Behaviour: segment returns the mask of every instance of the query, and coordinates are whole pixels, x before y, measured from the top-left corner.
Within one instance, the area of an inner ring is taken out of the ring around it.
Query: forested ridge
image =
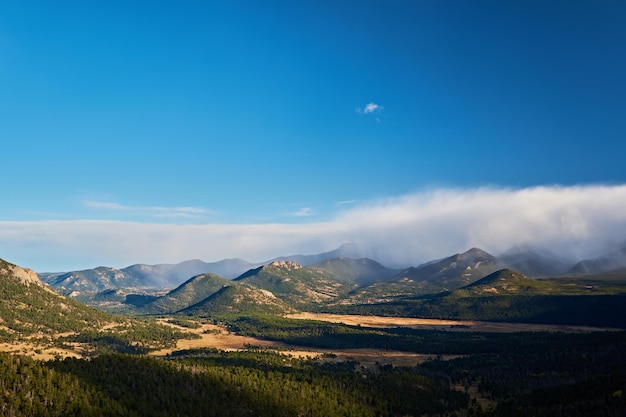
[[[185,416],[356,416],[437,415],[465,408],[468,403],[467,395],[449,388],[445,381],[424,376],[409,369],[382,369],[376,373],[363,374],[355,371],[356,363],[320,364],[305,360],[289,359],[282,355],[265,352],[247,352],[231,353],[208,350],[185,354],[169,360],[117,354],[100,356],[91,360],[69,359],[40,363],[28,358],[0,354],[0,377],[3,415],[8,416]]]

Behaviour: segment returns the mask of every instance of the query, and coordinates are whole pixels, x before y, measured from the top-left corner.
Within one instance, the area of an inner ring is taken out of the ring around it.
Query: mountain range
[[[359,252],[355,245],[345,244],[335,250],[313,255],[303,255],[283,256],[267,261],[254,263],[236,258],[207,263],[200,260],[190,260],[175,264],[158,264],[154,265],[136,264],[120,269],[103,266],[90,269],[66,272],[44,272],[38,274],[39,279],[66,294],[76,297],[87,294],[91,295],[103,291],[113,289],[144,288],[142,289],[169,288],[176,287],[186,280],[196,275],[207,273],[212,273],[228,279],[233,279],[249,270],[275,261],[288,260],[307,266],[325,260],[340,257],[354,257]]]
[[[469,285],[498,270],[508,268],[533,278],[588,275],[612,272],[620,274],[620,267],[626,267],[626,245],[597,258],[575,262],[564,259],[548,252],[524,248],[516,248],[496,257],[478,248],[473,248],[465,252],[400,270],[387,268],[373,259],[348,257],[343,255],[358,255],[358,248],[353,245],[345,245],[333,251],[312,255],[299,255],[280,257],[262,264],[255,264],[239,259],[228,259],[211,263],[195,260],[174,264],[144,265],[138,264],[119,270],[108,267],[54,274],[39,274],[40,279],[61,292],[83,302],[116,311],[137,307],[144,313],[155,314],[178,311],[200,302],[226,286],[239,285],[268,291],[294,308],[319,304],[335,305],[370,304],[416,296],[451,291]],[[175,288],[167,293],[167,287]]]
[[[617,273],[589,278],[564,277],[538,280],[504,267],[499,259],[478,248],[473,248],[465,252],[400,270],[389,269],[374,260],[363,258],[334,257],[306,266],[290,260],[277,260],[248,270],[233,279],[227,279],[213,273],[202,273],[193,276],[172,290],[147,293],[127,288],[108,288],[80,301],[106,310],[131,312],[140,315],[185,314],[204,317],[214,317],[224,314],[284,314],[297,311],[326,312],[483,320],[537,320],[545,322],[612,324],[622,325],[623,310],[626,279]],[[106,275],[111,270],[101,266],[89,272],[96,282],[89,283],[90,275],[63,274],[56,277],[61,282],[71,282],[84,289],[91,285],[97,290],[107,285],[142,284],[140,280],[131,281],[122,275]],[[37,293],[47,293],[59,300],[64,297],[49,287],[58,281],[51,279],[48,286],[43,284],[34,273],[3,263],[7,274],[17,277],[24,287],[39,288]],[[602,265],[619,266],[619,260],[604,256]],[[80,290],[74,289],[70,296],[81,299]],[[4,291],[13,291],[5,281]],[[25,299],[32,296],[16,290]],[[9,319],[14,312],[9,310],[4,313]],[[320,257],[300,258],[314,260]]]

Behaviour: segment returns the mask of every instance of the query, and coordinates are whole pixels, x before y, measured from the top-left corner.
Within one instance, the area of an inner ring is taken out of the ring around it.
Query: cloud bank
[[[227,224],[185,225],[92,220],[54,221],[0,222],[0,257],[38,271],[60,271],[94,267],[100,265],[122,267],[137,263],[174,263],[194,258],[210,261],[236,257],[256,262],[283,255],[317,253],[334,249],[346,242],[356,243],[364,255],[375,258],[390,266],[412,265],[464,251],[472,247],[479,247],[496,255],[515,246],[528,245],[546,249],[563,256],[579,259],[597,255],[626,239],[626,185],[605,185],[563,187],[555,186],[518,189],[495,188],[453,189],[436,189],[393,198],[351,205],[328,222],[297,224]]]

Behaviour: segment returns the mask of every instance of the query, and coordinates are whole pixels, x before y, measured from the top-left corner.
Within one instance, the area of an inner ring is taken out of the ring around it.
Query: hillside
[[[456,297],[461,295],[467,296],[498,295],[502,295],[539,294],[543,295],[569,292],[566,287],[545,281],[534,280],[518,272],[508,269],[504,269],[495,272],[473,283],[452,292]]]
[[[165,295],[154,300],[141,307],[140,311],[143,313],[153,314],[172,313],[190,306],[199,302],[214,294],[223,288],[233,284],[232,282],[214,274],[208,273],[192,277],[175,289]]]
[[[295,311],[284,302],[276,297],[270,292],[266,290],[256,288],[252,288],[242,285],[232,285],[224,287],[204,300],[196,304],[181,310],[181,313],[194,316],[207,317],[223,315],[240,314],[285,314]]]
[[[314,268],[306,268],[292,261],[276,261],[266,265],[249,271],[234,280],[239,283],[244,283],[250,286],[268,291],[295,308],[321,303],[338,298],[358,286],[357,285],[341,281],[321,270]]]
[[[340,304],[365,303],[375,303],[388,301],[400,298],[426,294],[434,294],[462,287],[473,282],[498,269],[498,263],[495,257],[477,248],[473,248],[466,252],[439,260],[429,262],[416,267],[407,268],[385,281],[373,283],[358,289],[352,293],[344,300],[340,300]]]
[[[186,335],[150,321],[134,320],[122,316],[112,315],[80,303],[56,292],[40,282],[36,274],[32,271],[12,264],[0,259],[0,341],[12,345],[21,346],[22,350],[30,350],[78,355],[88,355],[98,351],[113,351],[136,352],[167,346]]]
[[[418,282],[424,281],[436,286],[440,287],[444,290],[448,290],[461,287],[471,283],[498,269],[498,262],[496,258],[483,250],[477,248],[473,248],[463,253],[454,255],[450,257],[440,260],[421,265],[416,268],[410,268],[400,273],[397,277],[400,279],[407,279]]]
[[[48,335],[52,335],[58,332],[76,331],[95,326],[101,326],[113,320],[113,316],[94,309],[72,300],[50,289],[41,283],[34,272],[12,264],[0,259],[0,317],[2,325],[0,332],[4,340],[14,340],[38,333]]]

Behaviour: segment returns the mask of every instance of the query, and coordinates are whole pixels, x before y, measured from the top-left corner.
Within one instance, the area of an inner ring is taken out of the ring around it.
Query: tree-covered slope
[[[248,271],[233,281],[269,291],[285,302],[296,308],[313,305],[335,299],[344,295],[349,291],[357,287],[356,283],[348,283],[316,268],[307,268],[290,261],[276,261],[267,265]]]
[[[182,313],[197,316],[213,316],[239,314],[283,314],[295,311],[283,301],[275,296],[269,291],[239,284],[224,287],[204,300],[180,311]]]
[[[191,337],[169,327],[147,320],[139,320],[107,313],[85,305],[56,292],[41,282],[33,271],[19,267],[0,259],[0,341],[28,343],[46,349],[54,346],[69,350],[74,350],[76,354],[90,354],[97,352],[114,350],[133,351],[145,351],[171,345],[179,338]]]
[[[108,322],[115,321],[115,317],[70,299],[50,289],[39,281],[36,275],[31,271],[17,266],[0,259],[0,318],[1,332],[5,338],[20,338],[37,333],[52,334],[59,332],[76,331],[90,327],[101,326]]]
[[[232,285],[232,282],[212,273],[207,273],[192,277],[175,289],[165,295],[154,300],[141,307],[140,312],[152,314],[171,313],[178,311],[197,303],[203,300],[227,286]]]

